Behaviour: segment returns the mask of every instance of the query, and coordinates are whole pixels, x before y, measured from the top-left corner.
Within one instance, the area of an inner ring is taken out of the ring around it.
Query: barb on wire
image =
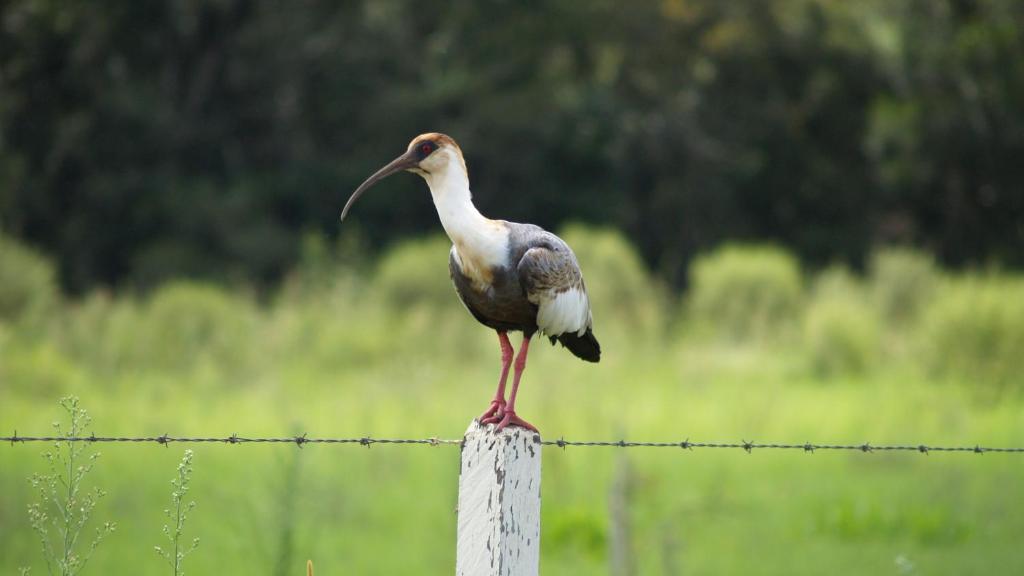
[[[652,442],[618,440],[610,441],[572,441],[561,438],[541,441],[542,445],[555,446],[564,450],[569,447],[657,448],[696,449],[740,449],[748,453],[761,449],[795,450],[811,453],[818,451],[857,451],[865,453],[905,451],[928,455],[933,452],[968,453],[980,454],[989,453],[1024,453],[1024,447],[952,446],[933,446],[920,443],[910,444],[876,445],[866,442],[860,444],[778,443],[759,443],[743,440],[739,442],[694,442],[689,440]],[[85,437],[45,436],[20,436],[16,430],[12,436],[0,437],[0,442],[8,442],[12,445],[31,442],[142,443],[154,443],[166,446],[171,443],[199,443],[260,444],[265,443],[292,444],[300,448],[307,444],[357,444],[369,448],[374,444],[397,445],[426,445],[435,447],[443,445],[462,445],[463,439],[443,439],[436,437],[417,439],[376,438],[368,436],[345,438],[311,438],[305,433],[299,436],[281,437],[243,437],[233,433],[226,437],[179,437],[170,435],[133,437],[112,437],[92,435]]]
[[[165,445],[172,443],[224,443],[229,444],[270,443],[293,444],[301,448],[306,444],[358,444],[368,447],[373,444],[420,444],[436,446],[450,444],[461,445],[462,440],[441,439],[436,437],[421,439],[406,439],[374,438],[367,436],[355,438],[310,438],[307,433],[289,437],[243,437],[235,434],[225,437],[179,437],[166,434],[159,436],[127,437],[109,437],[93,435],[86,437],[48,436],[19,436],[16,431],[14,436],[0,437],[0,442],[10,442],[12,446],[17,443],[36,442],[75,442],[98,443],[155,443]]]

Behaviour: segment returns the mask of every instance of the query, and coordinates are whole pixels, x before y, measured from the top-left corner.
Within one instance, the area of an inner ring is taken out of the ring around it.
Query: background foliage
[[[885,443],[1017,446],[1024,437],[1024,297],[1022,276],[1004,272],[951,273],[908,250],[878,251],[867,274],[836,266],[817,273],[796,266],[794,256],[781,248],[735,244],[701,256],[692,266],[689,291],[651,290],[650,274],[622,233],[577,224],[558,231],[575,245],[593,295],[596,329],[605,351],[600,365],[584,363],[542,342],[532,349],[518,409],[550,438]],[[485,409],[497,377],[498,347],[493,332],[473,322],[459,303],[447,277],[448,244],[441,236],[402,244],[367,262],[352,258],[351,246],[308,237],[304,254],[281,288],[261,299],[211,283],[176,281],[144,294],[96,292],[72,300],[50,292],[52,265],[39,256],[25,283],[0,284],[0,302],[11,291],[45,314],[0,317],[0,430],[44,434],[59,413],[54,399],[74,392],[91,411],[96,435],[239,435],[458,438],[471,417]],[[960,574],[1024,571],[1018,544],[1024,515],[1006,512],[1024,507],[1019,458],[1013,455],[897,454],[586,450],[545,450],[542,570],[557,574],[609,574],[611,539],[632,556],[638,574],[737,573]],[[308,557],[324,572],[372,575],[451,572],[454,552],[458,449],[439,447],[244,446],[198,445],[189,497],[199,504],[187,534],[204,542],[188,559],[188,573],[293,575]],[[109,494],[96,508],[96,518],[119,523],[90,561],[89,574],[163,574],[169,571],[152,549],[163,541],[168,489],[183,448],[109,444],[89,478]],[[0,445],[0,573],[31,565],[45,571],[25,508],[37,496],[26,479],[43,467],[42,444]],[[911,314],[892,314],[894,296],[910,285],[930,296]],[[8,238],[0,255],[21,263],[26,251]],[[884,262],[915,261],[902,276]],[[622,502],[628,523],[608,511],[613,502]],[[729,299],[701,297],[711,287]],[[751,270],[765,290],[751,290]]]
[[[573,246],[584,269],[604,356],[596,367],[541,345],[532,352],[518,409],[550,438],[737,440],[1020,445],[1024,429],[1024,238],[1024,3],[995,0],[548,1],[427,3],[404,0],[96,0],[10,0],[0,3],[0,430],[44,434],[56,414],[56,398],[75,393],[94,416],[96,434],[455,437],[490,398],[499,360],[493,334],[467,317],[447,279],[447,245],[421,181],[399,176],[367,197],[341,231],[336,216],[349,191],[420,132],[440,130],[455,136],[467,154],[476,201],[485,214],[555,229]],[[545,451],[542,571],[549,574],[606,574],[612,538],[641,574],[958,574],[1023,572],[1020,464],[1013,456],[585,451]],[[451,573],[458,451],[430,448],[254,447],[197,445],[189,495],[199,503],[187,535],[203,538],[187,569],[199,574],[294,574],[310,556],[325,574]],[[179,451],[112,445],[89,476],[108,493],[95,514],[120,526],[89,563],[91,574],[166,574],[154,552]],[[26,512],[43,445],[0,446],[0,573],[44,569]],[[625,520],[607,511],[610,501],[624,502]]]
[[[210,0],[126,2],[12,0],[0,10],[0,227],[56,256],[63,285],[76,291],[123,282],[146,286],[181,275],[275,282],[296,262],[305,230],[337,234],[337,214],[347,194],[371,171],[400,152],[414,134],[439,129],[459,139],[467,153],[477,200],[486,214],[553,228],[571,218],[623,229],[657,273],[678,287],[694,254],[727,239],[771,239],[813,265],[842,260],[859,266],[874,245],[893,241],[924,246],[946,263],[1024,263],[1024,175],[1019,158],[1024,156],[1024,4],[997,0],[941,0],[830,2],[819,0],[725,3],[716,0],[467,2],[432,8],[406,0],[347,1]],[[423,184],[409,177],[391,182],[362,203],[356,221],[369,248],[437,227]]]

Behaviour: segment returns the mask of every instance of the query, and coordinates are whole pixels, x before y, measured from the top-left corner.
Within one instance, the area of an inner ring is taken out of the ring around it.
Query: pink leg
[[[498,387],[494,398],[491,403],[490,407],[478,418],[482,422],[496,415],[500,418],[500,416],[503,412],[506,404],[504,397],[507,378],[513,355],[513,349],[505,331],[498,331],[499,341],[501,348],[502,369]]]
[[[501,430],[510,425],[516,425],[537,432],[536,427],[517,416],[515,412],[515,403],[522,374],[525,368],[530,341],[529,337],[524,337],[520,350],[515,362],[515,369],[512,388],[507,405],[497,422],[497,430]],[[495,421],[495,417],[491,417],[487,423],[493,423],[490,421]]]

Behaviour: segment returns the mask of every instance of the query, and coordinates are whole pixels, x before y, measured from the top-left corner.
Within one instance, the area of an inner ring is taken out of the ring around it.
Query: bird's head
[[[464,174],[465,164],[461,150],[454,140],[445,134],[437,133],[427,133],[416,137],[410,143],[405,153],[396,158],[372,175],[358,187],[348,200],[342,211],[340,218],[343,221],[354,203],[365,191],[379,181],[392,174],[402,171],[408,171],[418,174],[426,179],[444,175],[453,166],[460,166]]]

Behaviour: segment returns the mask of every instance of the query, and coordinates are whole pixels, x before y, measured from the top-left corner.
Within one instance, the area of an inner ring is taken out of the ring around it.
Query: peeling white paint
[[[475,420],[467,430],[462,449],[459,485],[456,576],[537,576],[539,571],[541,450],[540,435],[513,425],[496,434],[494,425],[482,426]]]

